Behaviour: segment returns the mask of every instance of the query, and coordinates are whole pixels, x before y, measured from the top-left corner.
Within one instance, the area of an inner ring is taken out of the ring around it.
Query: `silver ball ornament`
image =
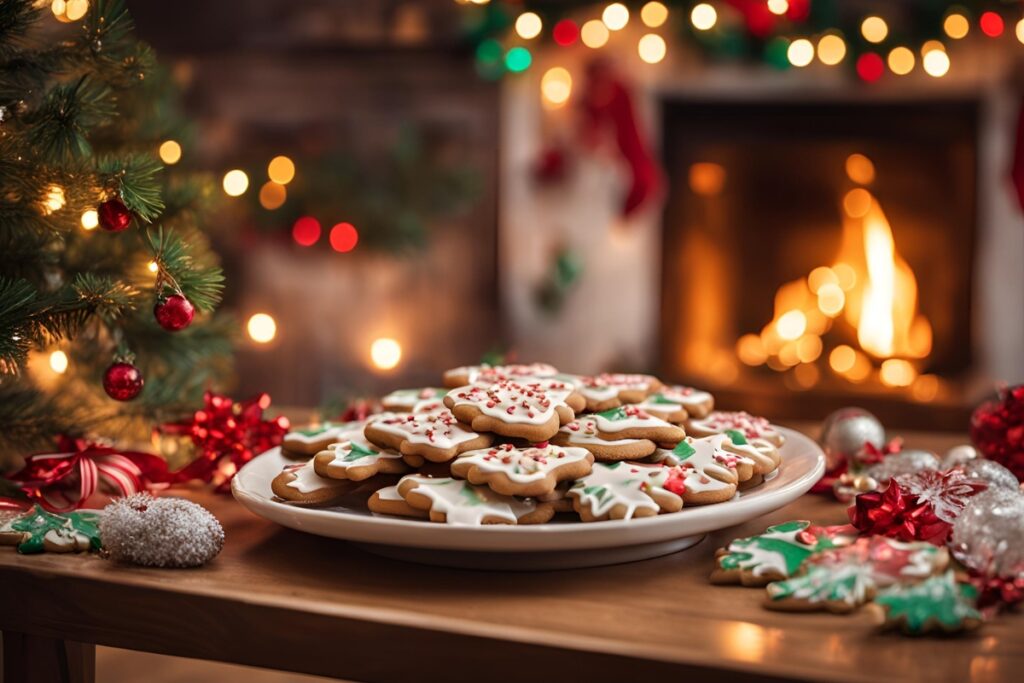
[[[990,488],[1000,488],[1013,491],[1018,490],[1018,482],[1016,476],[1006,468],[997,462],[982,458],[965,462],[960,469],[971,479],[979,479],[987,482]]]
[[[904,449],[897,453],[885,457],[882,461],[867,468],[866,474],[878,481],[883,488],[892,477],[924,470],[936,470],[940,468],[940,462],[937,456],[929,451],[918,449]]]
[[[989,576],[1013,577],[1024,575],[1024,494],[1016,490],[992,488],[973,497],[954,522],[950,545],[955,557],[966,566]]]
[[[861,408],[847,407],[836,411],[829,415],[824,422],[820,442],[826,455],[826,466],[829,471],[847,462],[852,466],[857,465],[857,460],[863,452],[865,444],[869,443],[880,449],[884,447],[886,440],[885,429],[879,420],[871,413]]]
[[[971,444],[963,444],[950,449],[946,452],[942,459],[941,466],[944,470],[963,465],[979,457],[978,451]]]

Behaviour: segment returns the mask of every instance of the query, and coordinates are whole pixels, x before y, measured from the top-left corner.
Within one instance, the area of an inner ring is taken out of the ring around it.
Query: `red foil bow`
[[[269,394],[262,393],[250,399],[236,403],[229,397],[207,391],[204,397],[204,408],[195,412],[191,419],[162,425],[159,430],[164,434],[189,436],[197,452],[197,458],[173,475],[174,481],[181,482],[197,479],[206,482],[215,482],[217,492],[227,492],[230,487],[230,480],[240,468],[258,454],[280,444],[290,425],[288,419],[282,416],[267,420],[263,418],[263,412],[272,403]]]
[[[978,589],[977,602],[979,609],[989,612],[995,612],[1009,607],[1024,601],[1024,576],[1007,577],[991,576],[985,576],[973,571],[969,571],[969,582]]]
[[[17,483],[28,497],[50,512],[65,512],[83,507],[91,496],[99,490],[116,495],[128,496],[166,482],[168,478],[166,462],[158,456],[147,453],[121,450],[84,440],[61,436],[58,440],[58,452],[29,455],[22,469],[7,477]]]

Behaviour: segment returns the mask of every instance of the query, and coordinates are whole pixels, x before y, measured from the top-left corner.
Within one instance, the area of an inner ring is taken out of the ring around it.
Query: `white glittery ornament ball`
[[[952,448],[946,452],[942,459],[941,466],[944,470],[963,465],[979,457],[979,455],[975,447],[969,444],[963,444]]]
[[[847,407],[836,411],[829,415],[824,422],[820,441],[827,458],[826,466],[830,471],[845,462],[855,465],[858,457],[863,454],[865,444],[870,443],[879,449],[883,448],[886,440],[885,429],[879,420],[871,413],[861,408]]]
[[[866,474],[876,480],[883,488],[891,478],[924,470],[937,470],[940,466],[939,459],[933,452],[917,449],[905,449],[897,453],[887,456],[880,462],[871,466],[866,470]]]
[[[982,458],[965,462],[960,468],[967,476],[973,479],[979,479],[987,482],[990,488],[999,488],[1016,491],[1019,485],[1016,476],[1006,468],[997,462]]]
[[[952,532],[951,547],[956,558],[968,567],[988,575],[1007,577],[1024,575],[1024,495],[1015,490],[992,488],[973,497],[954,522]]]
[[[161,567],[197,567],[213,559],[220,551],[224,542],[224,532],[218,520],[202,506],[180,498],[158,498],[143,493],[116,500],[104,508],[100,526],[100,533],[104,547],[112,559],[146,566]]]

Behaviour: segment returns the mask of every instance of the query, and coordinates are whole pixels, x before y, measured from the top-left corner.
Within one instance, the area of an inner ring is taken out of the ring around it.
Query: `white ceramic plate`
[[[273,501],[270,482],[291,461],[285,460],[277,447],[257,457],[240,470],[231,483],[235,498],[258,516],[302,532],[356,542],[372,552],[402,559],[442,565],[508,569],[542,569],[600,565],[654,557],[686,548],[698,542],[706,533],[733,526],[778,509],[807,492],[825,471],[824,453],[812,439],[794,430],[779,428],[787,436],[782,452],[782,464],[774,477],[724,503],[683,508],[680,512],[636,519],[583,523],[576,521],[516,526],[507,525],[461,526],[375,515],[364,509],[337,507],[313,509]]]

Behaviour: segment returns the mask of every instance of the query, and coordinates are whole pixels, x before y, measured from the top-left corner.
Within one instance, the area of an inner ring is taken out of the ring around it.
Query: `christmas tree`
[[[187,136],[171,79],[157,66],[152,48],[134,38],[132,20],[121,0],[94,0],[84,16],[74,17],[67,2],[67,13],[55,21],[48,4],[30,0],[0,0],[0,235],[0,465],[9,466],[31,450],[52,448],[56,435],[98,434],[114,438],[144,438],[155,423],[198,405],[204,389],[230,369],[229,321],[209,316],[221,298],[223,276],[200,225],[214,196],[209,178],[161,164],[160,157],[177,162],[178,142]]]

